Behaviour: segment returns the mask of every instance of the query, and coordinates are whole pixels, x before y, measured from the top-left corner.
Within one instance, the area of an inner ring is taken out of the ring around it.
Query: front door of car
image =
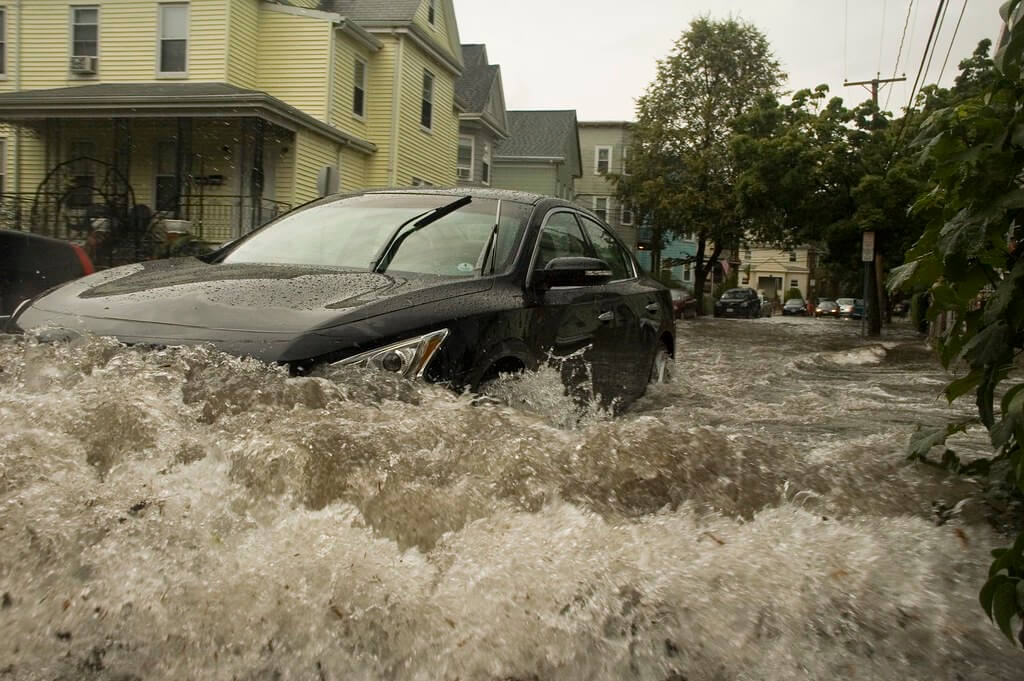
[[[639,280],[631,258],[618,241],[605,226],[585,215],[580,214],[579,218],[596,256],[605,262],[612,271],[612,281],[603,287],[601,311],[614,310],[615,319],[608,322],[599,330],[595,345],[601,347],[607,363],[606,369],[599,378],[595,376],[595,385],[602,393],[638,397],[645,391],[648,382],[663,311],[656,290],[645,285]]]
[[[605,286],[554,287],[543,290],[533,285],[534,276],[530,276],[528,280],[530,306],[529,343],[533,349],[559,367],[566,385],[572,386],[574,394],[587,397],[595,365],[604,363],[600,345],[595,348],[595,340],[605,341],[598,333],[614,314],[601,309],[600,304]],[[532,268],[534,272],[543,270],[552,259],[560,257],[593,256],[592,252],[572,210],[555,210],[547,215],[540,231]]]

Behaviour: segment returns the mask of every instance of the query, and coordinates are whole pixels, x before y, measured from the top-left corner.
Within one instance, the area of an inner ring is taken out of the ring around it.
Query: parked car
[[[857,300],[854,298],[837,298],[836,303],[839,307],[839,314],[840,318],[847,318],[847,320],[857,320],[864,315],[864,305],[862,300],[859,309],[857,306]]]
[[[715,304],[714,309],[714,317],[725,317],[732,316],[736,317],[755,318],[762,316],[762,300],[755,290],[751,288],[735,288],[726,290]]]
[[[860,319],[864,318],[865,314],[865,301],[862,299],[854,299],[854,306],[852,316],[853,319]]]
[[[80,246],[64,241],[30,233],[10,230],[0,230],[0,317],[10,316],[19,304],[56,285],[94,272],[93,264],[87,254]]]
[[[685,288],[671,288],[669,291],[672,299],[673,309],[675,319],[684,319],[696,317],[697,311],[697,300],[689,289]]]
[[[667,380],[674,353],[674,323],[669,290],[643,272],[623,243],[591,213],[565,201],[531,194],[483,189],[416,190],[369,192],[329,197],[297,209],[210,255],[147,262],[109,270],[69,283],[33,301],[11,322],[24,331],[45,325],[115,337],[128,344],[186,345],[208,343],[225,352],[285,365],[300,376],[326,364],[369,367],[458,388],[477,388],[500,374],[536,368],[550,357],[582,357],[591,372],[594,392],[626,403],[644,392],[649,380]]]
[[[807,316],[807,303],[801,298],[792,298],[784,302],[782,310],[783,315],[796,315]]]
[[[838,318],[839,314],[839,307],[836,302],[828,299],[820,299],[815,310],[815,318],[826,316]]]

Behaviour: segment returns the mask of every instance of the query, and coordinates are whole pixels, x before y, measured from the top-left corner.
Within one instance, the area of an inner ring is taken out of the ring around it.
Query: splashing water
[[[883,343],[862,343],[844,323],[777,319],[757,322],[705,320],[680,324],[675,384],[655,387],[625,414],[615,418],[566,397],[554,369],[496,383],[490,401],[352,368],[307,378],[202,348],[142,350],[88,337],[62,345],[0,335],[0,679],[581,679],[1023,679],[1024,659],[982,615],[975,599],[997,536],[971,483],[905,463],[902,451],[916,422],[938,422],[952,412],[939,397],[943,376],[914,336],[894,334]],[[982,434],[962,437],[961,447],[985,448]],[[957,513],[935,517],[936,504]]]

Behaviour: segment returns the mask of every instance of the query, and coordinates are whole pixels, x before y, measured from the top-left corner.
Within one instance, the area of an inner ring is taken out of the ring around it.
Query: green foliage
[[[698,244],[695,259],[695,290],[703,290],[705,279],[724,249],[737,247],[743,236],[734,190],[736,172],[729,153],[733,122],[763,97],[776,94],[784,78],[763,34],[750,24],[735,19],[715,20],[706,17],[695,20],[676,42],[670,55],[658,63],[657,75],[638,102],[629,175],[614,176],[619,199],[633,204],[644,222],[669,235],[696,234]]]
[[[790,288],[785,294],[784,301],[789,300],[794,298],[798,298],[803,299],[804,297],[800,290],[797,288]]]
[[[932,187],[915,202],[914,214],[928,221],[922,235],[907,253],[905,264],[893,271],[891,286],[930,291],[929,319],[942,312],[954,315],[957,321],[939,342],[939,356],[945,367],[960,371],[962,375],[945,388],[949,401],[973,392],[978,411],[978,421],[988,429],[994,450],[992,457],[966,464],[947,448],[940,464],[958,472],[988,476],[990,484],[1002,486],[1020,502],[1024,499],[1024,382],[1017,371],[1017,359],[1024,346],[1024,253],[1020,244],[1024,213],[1024,192],[1020,185],[1024,172],[1024,24],[1021,20],[1021,0],[1010,0],[1002,10],[1007,26],[1006,39],[992,62],[995,68],[985,69],[985,51],[979,48],[956,83],[964,97],[930,113],[915,141],[921,161],[930,172]],[[995,549],[988,579],[980,593],[981,606],[1011,641],[1015,625],[1024,641],[1024,536],[1020,535],[1012,547]],[[911,443],[911,457],[926,461],[930,450],[966,424],[951,424],[939,432],[920,432]],[[942,100],[943,93],[932,92],[929,96]]]

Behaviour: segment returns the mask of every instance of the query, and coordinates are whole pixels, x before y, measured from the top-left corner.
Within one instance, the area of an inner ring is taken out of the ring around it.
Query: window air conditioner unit
[[[72,56],[70,59],[70,72],[76,74],[92,74],[96,73],[97,63],[97,58],[93,56]]]
[[[470,177],[470,168],[460,167],[457,170],[457,178],[463,180],[468,180]]]

